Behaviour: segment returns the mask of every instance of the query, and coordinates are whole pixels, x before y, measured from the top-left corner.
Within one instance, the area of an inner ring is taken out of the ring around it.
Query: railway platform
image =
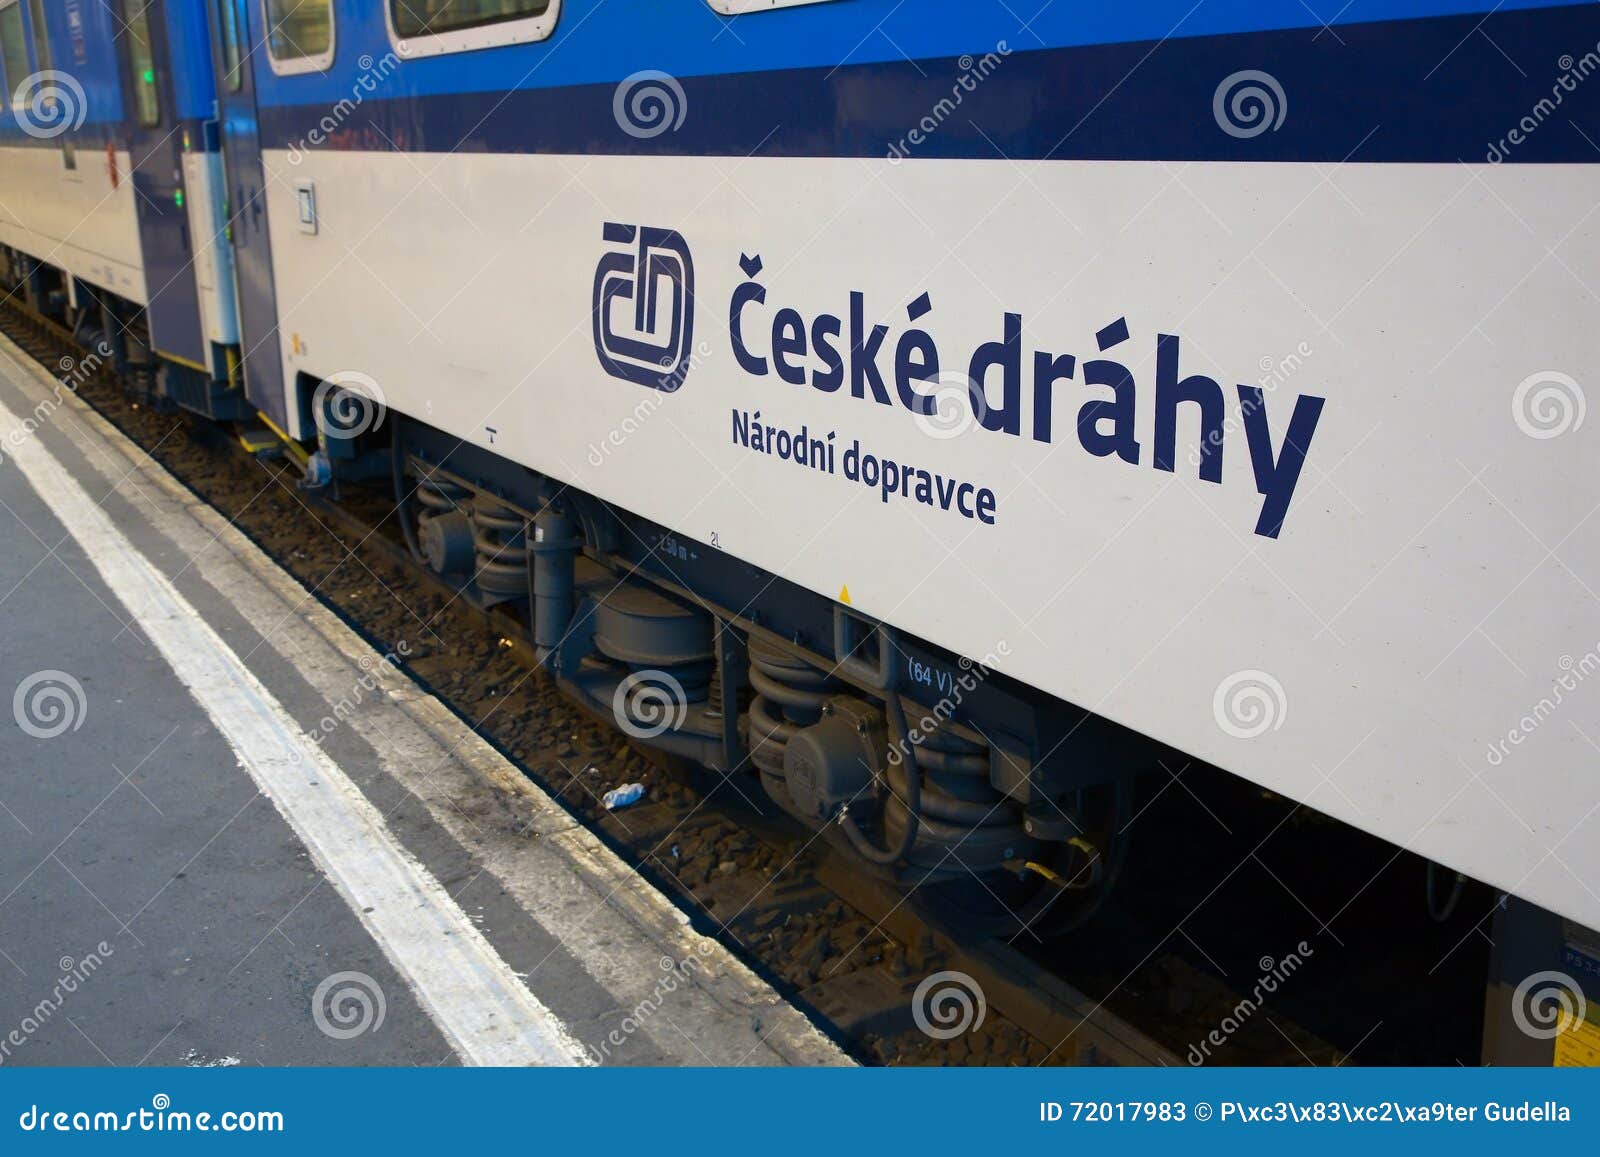
[[[684,915],[442,705],[409,680],[239,532],[9,342],[0,338],[0,709],[0,930],[0,1065],[58,1065],[847,1064],[847,1058],[806,1017]]]

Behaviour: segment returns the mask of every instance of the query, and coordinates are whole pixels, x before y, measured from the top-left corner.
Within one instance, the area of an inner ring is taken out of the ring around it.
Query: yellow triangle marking
[[[839,601],[847,605],[851,605],[851,601],[847,585],[842,585],[839,597]]]

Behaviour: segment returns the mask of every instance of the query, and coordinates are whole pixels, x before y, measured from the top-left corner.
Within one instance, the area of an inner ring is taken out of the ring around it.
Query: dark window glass
[[[35,65],[39,71],[46,71],[53,68],[53,62],[42,0],[29,0],[29,15],[32,32]]]
[[[125,49],[137,122],[144,127],[156,127],[160,122],[160,105],[156,74],[152,51],[146,0],[124,0],[122,25],[117,34]]]
[[[216,26],[219,30],[221,54],[225,84],[228,91],[239,92],[242,86],[238,16],[236,8],[237,0],[217,0],[217,17]]]
[[[4,105],[11,104],[14,94],[32,72],[28,51],[21,7],[19,2],[0,9],[0,69],[3,73],[0,82],[4,87]]]
[[[391,12],[396,34],[403,39],[438,34],[540,16],[548,11],[551,0],[391,0]]]
[[[267,39],[272,56],[278,61],[290,61],[323,56],[331,49],[333,41],[333,17],[331,0],[267,0],[265,8],[268,22]]]

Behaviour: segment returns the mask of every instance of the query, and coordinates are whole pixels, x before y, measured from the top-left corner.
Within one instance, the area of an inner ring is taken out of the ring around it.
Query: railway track
[[[736,779],[668,764],[563,698],[503,616],[468,603],[444,580],[414,562],[392,518],[389,496],[375,489],[302,490],[299,467],[275,451],[254,450],[220,426],[142,404],[107,364],[92,368],[66,329],[11,302],[0,308],[0,330],[265,549],[323,602],[388,653],[403,641],[404,669],[602,836],[642,873],[679,900],[702,930],[718,934],[865,1061],[889,1064],[1179,1064],[1183,1034],[1168,1033],[1164,1044],[1010,943],[974,938],[862,872],[844,856],[759,807],[761,791]],[[630,781],[646,784],[645,801],[624,811],[606,811],[600,800],[607,789]],[[1294,1063],[1338,1054],[1298,1029],[1279,1060]]]

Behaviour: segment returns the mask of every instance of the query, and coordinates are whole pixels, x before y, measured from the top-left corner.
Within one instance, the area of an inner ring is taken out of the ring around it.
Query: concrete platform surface
[[[0,1065],[557,1064],[744,1065],[848,1063],[824,1035],[721,946],[691,930],[684,915],[442,706],[410,682],[239,533],[2,337],[0,341],[0,790]]]

